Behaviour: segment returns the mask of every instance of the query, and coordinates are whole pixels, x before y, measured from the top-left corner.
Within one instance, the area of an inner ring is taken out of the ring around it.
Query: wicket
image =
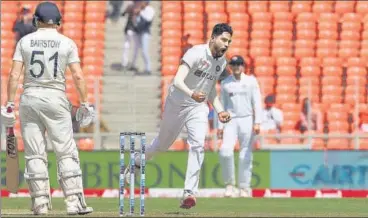
[[[130,149],[130,159],[128,167],[130,167],[130,181],[129,210],[129,214],[127,215],[133,216],[134,212],[135,204],[135,196],[134,192],[135,180],[135,165],[136,167],[135,160],[135,136],[141,136],[140,163],[140,174],[141,172],[140,181],[140,216],[144,216],[145,212],[145,203],[144,205],[145,197],[145,168],[146,162],[145,164],[146,137],[145,133],[141,132],[121,132],[120,135],[120,170],[119,183],[120,187],[119,194],[119,212],[120,216],[124,216],[124,202],[125,180],[124,172],[125,168],[125,137],[129,135],[130,146],[129,151]]]

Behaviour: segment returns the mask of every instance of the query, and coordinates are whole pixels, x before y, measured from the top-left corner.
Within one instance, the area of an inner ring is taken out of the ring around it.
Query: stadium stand
[[[162,102],[166,95],[167,85],[171,80],[178,64],[169,61],[168,53],[176,62],[184,52],[180,48],[180,38],[189,33],[192,44],[208,41],[211,28],[216,22],[227,22],[231,24],[234,30],[233,43],[228,53],[227,57],[237,54],[243,55],[253,67],[261,87],[263,95],[277,93],[276,103],[283,110],[286,119],[281,132],[296,134],[294,127],[298,119],[301,108],[300,103],[304,97],[310,96],[314,106],[323,113],[324,133],[354,133],[356,129],[354,118],[354,111],[366,110],[363,105],[367,105],[367,73],[368,43],[368,3],[364,1],[194,1],[162,1],[162,54],[163,59],[162,66]],[[314,139],[312,149],[353,149],[354,140],[331,138],[326,140],[322,139]],[[176,22],[176,26],[185,26],[174,31],[170,28],[166,28],[168,20]],[[360,145],[363,150],[368,148],[368,140],[360,138]],[[279,143],[294,143],[299,140],[285,138]],[[196,22],[196,29],[189,28],[188,23],[192,23],[194,18]],[[207,13],[215,9],[217,13]],[[274,143],[278,143],[273,139],[267,139]],[[181,144],[178,148],[184,148]]]

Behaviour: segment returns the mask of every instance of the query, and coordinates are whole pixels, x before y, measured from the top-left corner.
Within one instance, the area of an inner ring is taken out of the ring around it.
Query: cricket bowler
[[[11,126],[15,123],[14,103],[15,95],[20,76],[24,73],[24,91],[21,95],[19,107],[19,115],[21,126],[21,133],[24,143],[25,167],[24,177],[27,182],[32,202],[32,210],[35,215],[46,215],[52,209],[50,191],[47,154],[45,148],[46,144],[45,135],[46,131],[52,144],[57,160],[58,182],[64,193],[67,213],[69,215],[87,214],[93,211],[92,207],[87,207],[83,190],[82,175],[77,147],[73,137],[71,113],[71,106],[66,94],[65,74],[67,67],[69,67],[79,95],[81,103],[76,116],[80,126],[87,126],[94,118],[94,110],[87,101],[88,97],[84,76],[81,69],[77,46],[73,40],[59,33],[57,29],[61,24],[61,13],[55,4],[50,2],[42,2],[37,6],[33,19],[33,25],[37,28],[36,32],[26,35],[17,43],[7,88],[7,105],[1,108],[2,120],[5,126]]]
[[[198,190],[200,171],[204,157],[204,146],[206,133],[208,132],[208,119],[209,109],[207,103],[207,99],[213,105],[218,115],[221,122],[228,122],[230,119],[230,114],[225,111],[217,95],[215,85],[226,66],[227,62],[224,56],[230,45],[233,32],[231,27],[227,24],[223,23],[219,23],[214,26],[209,43],[205,44],[196,45],[191,48],[184,54],[177,72],[169,89],[164,108],[159,134],[146,149],[146,156],[148,160],[156,153],[167,151],[176,139],[185,125],[188,131],[188,137],[187,142],[189,146],[189,151],[183,196],[180,207],[187,209],[191,208],[196,205],[196,201],[195,194]],[[125,173],[126,182],[128,183],[130,178],[129,168],[126,168]],[[140,157],[137,153],[135,162],[139,169]]]
[[[251,193],[250,187],[252,174],[252,163],[253,159],[252,152],[252,147],[255,135],[259,134],[262,117],[262,103],[261,94],[258,82],[254,75],[250,75],[245,62],[241,56],[236,55],[232,57],[229,63],[230,68],[233,73],[221,82],[221,93],[220,97],[226,111],[230,113],[231,121],[225,125],[221,123],[219,125],[218,134],[219,138],[224,138],[219,153],[223,180],[226,186],[224,195],[227,197],[235,197],[236,193],[234,188],[235,184],[234,149],[237,140],[239,140],[240,148],[239,156],[238,183],[240,197],[250,197]]]

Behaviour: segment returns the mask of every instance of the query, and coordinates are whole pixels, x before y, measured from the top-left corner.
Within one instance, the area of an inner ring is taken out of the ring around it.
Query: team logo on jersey
[[[217,65],[216,68],[216,72],[219,72],[221,69],[221,67]]]
[[[195,76],[205,78],[209,80],[214,80],[217,78],[209,73],[204,72],[200,70],[196,70],[194,73]]]
[[[204,59],[202,59],[199,61],[198,68],[199,69],[203,71],[204,71],[210,68],[211,67],[211,63],[208,61]]]

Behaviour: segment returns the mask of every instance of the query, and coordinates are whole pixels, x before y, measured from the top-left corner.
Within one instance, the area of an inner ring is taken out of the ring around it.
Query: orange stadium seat
[[[268,85],[260,85],[261,92],[263,96],[269,95],[270,94],[274,94],[274,86]]]
[[[329,134],[330,133],[348,133],[350,127],[347,121],[338,121],[330,120],[328,123]]]
[[[368,14],[368,2],[363,0],[359,0],[356,2],[355,11],[355,12],[363,16],[367,14]]]
[[[310,1],[293,1],[292,4],[291,8],[291,12],[295,14],[299,14],[305,12],[311,12],[312,6],[312,2]]]
[[[321,102],[323,102],[325,104],[342,103],[342,96],[339,94],[325,94],[327,95],[322,95]]]
[[[161,36],[164,38],[162,39],[171,38],[176,38],[181,39],[182,37],[182,33],[177,31],[178,30],[165,29],[164,31],[163,29]]]
[[[258,21],[260,22],[256,21],[252,23],[252,29],[253,31],[260,30],[265,30],[270,31],[272,28],[272,23],[270,22]]]
[[[321,73],[320,68],[319,66],[304,66],[306,67],[301,67],[300,71],[300,75],[303,76],[320,76]]]
[[[165,1],[161,2],[161,13],[163,14],[169,12],[180,13],[181,15],[182,11],[182,3],[179,1]]]
[[[274,39],[272,42],[272,48],[279,48],[292,49],[293,45],[293,42],[291,40],[283,39]]]
[[[337,31],[338,27],[338,23],[336,22],[332,22],[320,21],[319,20],[318,25],[317,27],[320,32],[322,30]]]
[[[281,94],[296,93],[297,90],[297,86],[293,85],[282,84],[278,84],[276,87],[276,93],[277,95]]]
[[[316,56],[320,58],[333,57],[337,57],[338,51],[338,49],[336,48],[317,48],[316,55]]]
[[[351,148],[350,145],[350,143],[348,139],[340,138],[329,138],[327,144],[327,149],[336,150],[347,150]]]
[[[328,22],[335,23],[339,22],[340,17],[339,14],[338,14],[331,12],[327,12],[319,14],[318,18],[318,22]]]
[[[296,84],[297,86],[297,81],[296,77],[292,76],[278,76],[277,79],[277,84],[278,86],[283,85],[291,85],[297,87]]]
[[[340,35],[340,39],[343,40],[360,40],[360,33],[355,31],[346,30],[346,31],[343,30]]]
[[[321,65],[321,62],[319,58],[311,57],[305,57],[300,59],[299,66],[304,67],[308,66],[312,66],[317,67]]]
[[[335,13],[341,14],[354,12],[355,1],[336,1],[335,6]]]
[[[338,36],[338,32],[334,30],[320,30],[318,34],[318,38],[320,39],[324,39],[337,40]]]
[[[204,5],[203,5],[202,1],[183,1],[182,4],[183,4],[184,14],[190,12],[203,13],[204,9]]]
[[[297,48],[293,51],[295,51],[294,56],[299,59],[307,57],[313,57],[315,54],[315,49],[313,48]]]
[[[318,76],[310,76],[306,77],[300,77],[299,80],[299,86],[304,87],[308,87],[309,85],[314,86],[318,86],[320,85],[320,81]]]
[[[83,18],[83,14],[76,12],[65,12],[63,16],[63,22],[82,22],[84,17]]]
[[[1,14],[6,13],[13,13],[15,14],[19,12],[19,9],[16,3],[17,2],[13,2],[1,1]]]
[[[271,52],[273,57],[277,58],[282,57],[291,57],[292,55],[292,51],[291,49],[279,48],[275,48],[271,50],[273,51]]]
[[[273,13],[276,12],[289,12],[290,10],[289,2],[287,1],[270,1],[269,4],[270,4],[269,7],[269,11]]]
[[[274,74],[274,68],[271,66],[256,66],[255,69],[255,74],[257,77],[260,76],[273,76]]]
[[[313,84],[312,83],[309,87],[309,85],[301,86],[300,85],[299,90],[298,92],[300,96],[308,96],[309,94],[313,95],[317,95],[318,96],[320,92],[320,86]]]
[[[355,93],[353,94],[345,94],[344,101],[347,104],[354,105],[358,103],[358,102],[361,103],[366,103],[366,96],[364,95],[358,95],[358,97]]]
[[[336,67],[340,67],[342,66],[342,62],[340,58],[336,57],[324,57],[326,58],[322,58],[322,66],[325,67],[329,67],[331,66]]]
[[[301,12],[303,13],[298,13],[296,16],[296,23],[305,22],[313,23],[317,21],[317,17],[314,13],[308,12]]]
[[[86,1],[85,10],[87,13],[92,12],[94,12],[105,13],[107,4],[107,2],[101,1]]]
[[[248,55],[248,50],[245,48],[234,47],[230,47],[228,51],[227,50],[227,55],[229,58],[235,55],[240,55],[244,57],[247,57]]]
[[[161,46],[164,47],[181,47],[182,45],[182,41],[178,38],[168,38],[161,40]]]
[[[64,22],[62,25],[63,32],[64,31],[69,30],[73,30],[77,29],[78,30],[82,30],[84,25],[84,23],[82,22]]]
[[[84,7],[85,5],[83,1],[64,1],[64,12],[67,13],[73,12],[78,13],[82,13],[84,11]]]
[[[367,72],[366,68],[357,66],[352,66],[347,68],[347,72],[346,72],[348,77],[351,76],[358,76],[365,77],[367,73]]]
[[[276,104],[280,104],[279,105],[287,102],[289,103],[296,102],[296,98],[297,99],[295,94],[284,94],[280,95],[277,95],[276,102]]]
[[[204,1],[205,6],[205,10],[207,13],[218,12],[225,12],[225,5],[224,1]]]
[[[290,12],[274,12],[273,14],[273,18],[274,22],[292,22],[294,18],[294,15]]]
[[[249,53],[252,58],[259,56],[269,56],[270,54],[270,50],[268,48],[256,47],[251,47]]]
[[[286,103],[282,105],[281,104],[281,109],[284,111],[288,111],[296,113],[300,113],[301,109],[301,105],[297,103]]]
[[[254,62],[255,66],[274,66],[274,58],[269,56],[259,56],[254,58]]]
[[[239,12],[242,13],[246,13],[247,6],[246,1],[226,1],[226,10],[229,14],[231,13],[235,13]]]
[[[274,21],[273,24],[273,28],[274,30],[285,31],[292,31],[293,29],[293,23],[289,21]]]
[[[365,96],[366,90],[364,86],[347,85],[345,91],[345,95],[349,95],[350,96],[358,94],[358,95]]]
[[[276,59],[276,65],[279,66],[296,66],[297,61],[296,60],[294,57],[280,57]]]
[[[367,62],[365,58],[355,57],[350,57],[349,59],[348,57],[347,63],[347,67],[366,67],[367,63],[366,65]]]
[[[255,22],[262,22],[260,21],[267,22],[272,22],[272,14],[267,12],[259,12],[251,14],[252,21]]]
[[[105,24],[102,22],[86,22],[84,26],[86,32],[87,31],[92,30],[92,29],[95,30],[104,31],[105,29]]]
[[[360,138],[359,141],[359,147],[357,147],[361,150],[367,150],[368,148],[368,138]],[[354,141],[355,140],[352,140],[351,145],[353,147],[355,146]],[[367,13],[366,11],[365,13]]]
[[[295,48],[309,48],[314,49],[316,45],[316,42],[313,40],[311,40],[299,39],[295,41]]]
[[[342,78],[339,76],[323,76],[321,80],[321,82],[322,86],[331,85],[339,86],[342,85]]]
[[[351,75],[346,78],[346,84],[349,85],[354,85],[365,86],[367,82],[367,80],[365,76],[364,77],[362,76],[356,75],[358,76]]]
[[[83,44],[84,46],[82,47],[94,47],[100,50],[103,50],[105,46],[104,45],[104,41],[97,40],[93,39],[85,39]]]
[[[103,30],[89,29],[89,30],[84,32],[84,38],[87,39],[92,39],[104,41],[105,37],[105,31]]]
[[[248,14],[236,12],[237,13],[230,13],[229,16],[229,20],[230,22],[233,21],[248,22],[249,20],[250,19]]]
[[[261,12],[267,12],[268,10],[268,1],[250,1],[246,2],[248,3],[248,13],[251,14]]]
[[[313,13],[317,14],[329,12],[329,13],[333,12],[333,1],[314,1],[314,3],[312,7],[312,9]]]
[[[275,85],[275,80],[273,76],[259,76],[258,75],[257,80],[260,86],[266,86],[264,85],[273,86]]]
[[[293,36],[293,33],[290,31],[278,30],[274,30],[272,34],[272,38],[275,39],[291,40],[292,40]]]
[[[316,21],[300,21],[296,23],[296,30],[298,31],[302,30],[306,30],[315,31],[317,26],[315,22]]]
[[[328,95],[332,94],[341,95],[343,91],[343,87],[341,86],[337,86],[329,84],[330,85],[324,86],[322,86],[322,95]]]
[[[104,22],[105,20],[105,12],[86,12],[85,15],[85,19],[84,17],[85,22]]]
[[[295,76],[297,71],[296,68],[297,67],[291,66],[277,66],[276,70],[276,74],[279,76]]]

